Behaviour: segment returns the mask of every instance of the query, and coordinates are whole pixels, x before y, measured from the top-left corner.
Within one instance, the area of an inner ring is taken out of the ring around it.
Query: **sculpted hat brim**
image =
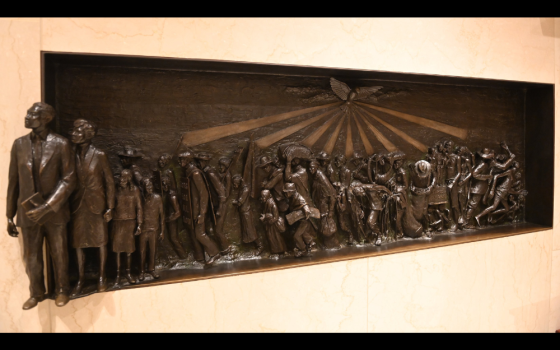
[[[480,152],[477,152],[480,157],[484,159],[490,159],[494,157],[494,153],[493,151],[488,153],[484,153],[479,151]]]
[[[129,154],[121,152],[120,151],[117,155],[120,157],[137,158],[142,158],[144,157],[143,154],[139,153],[135,153]]]
[[[263,167],[267,165],[272,163],[272,160],[269,159],[269,160],[264,161],[257,165],[257,167]]]

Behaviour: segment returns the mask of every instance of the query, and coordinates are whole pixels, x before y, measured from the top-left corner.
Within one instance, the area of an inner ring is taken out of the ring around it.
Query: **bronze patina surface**
[[[552,223],[554,144],[554,106],[552,85],[382,72],[211,61],[99,55],[43,53],[43,100],[28,109],[25,122],[31,133],[15,141],[11,157],[8,199],[8,234],[17,236],[21,227],[31,294],[23,309],[31,308],[46,297],[55,298],[58,306],[92,293],[299,267],[473,242],[550,229]],[[42,284],[42,241],[48,242],[48,289]]]

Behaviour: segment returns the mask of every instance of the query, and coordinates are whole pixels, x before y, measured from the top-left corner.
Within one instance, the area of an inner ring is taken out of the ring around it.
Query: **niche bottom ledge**
[[[322,250],[315,252],[309,257],[297,258],[291,257],[276,259],[260,258],[230,262],[226,261],[209,266],[202,267],[161,271],[159,279],[153,279],[148,275],[145,280],[136,284],[122,283],[115,289],[113,278],[109,277],[109,289],[103,293],[127,289],[147,287],[200,280],[280,270],[336,262],[366,258],[448,246],[506,237],[548,230],[552,230],[552,227],[528,223],[519,223],[476,230],[468,230],[451,233],[435,234],[432,239],[402,239],[398,241],[380,246],[369,245],[344,247],[338,250]],[[81,298],[96,293],[96,285],[89,280],[82,294],[71,299]]]

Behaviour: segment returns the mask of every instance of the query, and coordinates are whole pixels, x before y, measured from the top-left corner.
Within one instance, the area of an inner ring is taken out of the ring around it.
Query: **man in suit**
[[[106,291],[107,287],[105,268],[107,259],[108,223],[112,217],[112,211],[115,205],[115,187],[113,175],[106,154],[91,143],[98,130],[94,123],[83,119],[79,119],[74,122],[74,127],[71,134],[71,140],[76,146],[75,158],[77,179],[77,188],[71,199],[72,219],[71,229],[72,247],[76,249],[79,277],[78,282],[71,295],[80,295],[85,282],[85,276],[84,272],[85,260],[84,248],[99,248],[99,269],[98,292]]]
[[[183,222],[189,229],[194,251],[194,257],[196,261],[205,262],[204,251],[211,257],[205,264],[211,264],[220,257],[218,245],[215,242],[206,232],[206,227],[205,222],[208,218],[209,211],[211,204],[208,185],[202,171],[198,167],[195,161],[195,155],[192,150],[188,150],[178,155],[180,165],[184,170],[183,176],[181,182],[181,190]]]
[[[68,199],[76,185],[75,164],[72,148],[67,139],[50,131],[47,125],[55,116],[54,108],[46,103],[36,102],[27,112],[25,119],[25,127],[32,129],[31,133],[15,140],[11,152],[7,200],[8,233],[13,237],[18,237],[17,225],[22,230],[26,268],[30,283],[30,298],[23,304],[23,310],[31,309],[45,298],[45,290],[43,270],[43,239],[47,239],[54,268],[55,290],[55,305],[64,306],[69,300],[67,236],[66,226],[70,218]],[[22,203],[37,193],[41,196],[44,202],[29,210],[24,209]],[[14,225],[13,219],[17,212],[17,223]]]

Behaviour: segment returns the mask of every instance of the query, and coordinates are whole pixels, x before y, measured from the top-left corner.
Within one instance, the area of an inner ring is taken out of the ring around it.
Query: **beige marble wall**
[[[65,308],[57,308],[48,300],[32,311],[22,312],[20,307],[27,295],[27,282],[21,257],[21,241],[0,233],[0,331],[362,331],[550,331],[560,327],[560,233],[555,230],[495,240],[341,263],[102,294],[70,302]],[[554,83],[559,81],[560,64],[559,19],[516,19],[84,19],[0,20],[0,164],[6,164],[13,139],[27,132],[21,127],[24,110],[40,97],[39,50],[215,59],[397,71]],[[6,165],[0,169],[0,211],[5,209],[7,169]],[[560,219],[560,205],[555,205],[555,228]],[[0,227],[5,227],[5,219],[0,214]],[[555,192],[556,204],[560,194]]]

